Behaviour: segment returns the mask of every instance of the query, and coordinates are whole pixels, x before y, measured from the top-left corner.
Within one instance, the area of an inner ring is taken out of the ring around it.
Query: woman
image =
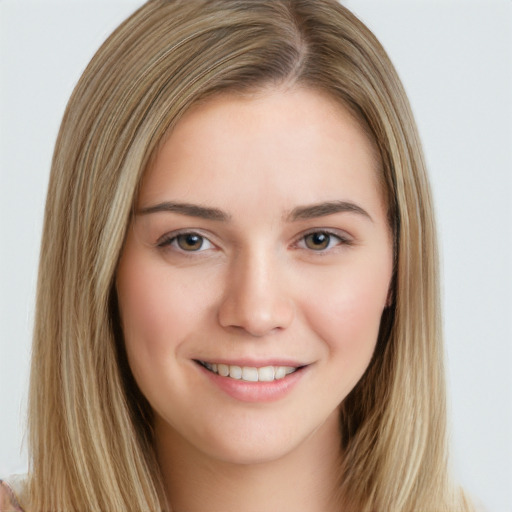
[[[54,155],[42,247],[30,399],[31,474],[22,501],[25,510],[472,510],[460,491],[452,486],[446,470],[445,409],[434,225],[430,195],[418,138],[405,95],[391,63],[371,33],[345,9],[332,1],[194,1],[149,1],[109,38],[87,68],[68,105]]]

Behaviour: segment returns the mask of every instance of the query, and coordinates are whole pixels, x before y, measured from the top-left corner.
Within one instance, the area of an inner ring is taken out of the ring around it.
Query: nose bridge
[[[289,326],[293,318],[294,312],[294,306],[290,291],[286,285],[283,263],[276,253],[261,246],[241,250],[233,260],[226,281],[225,292],[219,310],[219,321],[222,326],[239,328],[254,336],[263,336],[277,329],[283,329]]]

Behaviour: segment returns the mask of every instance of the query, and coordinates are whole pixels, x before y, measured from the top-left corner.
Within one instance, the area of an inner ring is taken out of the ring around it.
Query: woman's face
[[[118,268],[117,283],[121,318],[129,363],[137,383],[154,410],[157,433],[202,454],[221,460],[244,463],[278,459],[317,435],[337,436],[338,407],[362,376],[374,352],[381,315],[386,306],[392,270],[392,242],[386,218],[386,208],[378,181],[379,165],[374,149],[362,129],[343,108],[319,93],[297,88],[270,91],[249,97],[222,96],[195,107],[181,119],[157,155],[143,181],[136,212]]]

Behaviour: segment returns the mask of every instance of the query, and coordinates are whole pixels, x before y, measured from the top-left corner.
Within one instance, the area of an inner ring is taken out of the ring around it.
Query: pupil
[[[196,234],[188,234],[184,235],[180,235],[178,238],[178,243],[181,248],[188,251],[193,250],[197,250],[201,248],[202,244],[202,237]]]

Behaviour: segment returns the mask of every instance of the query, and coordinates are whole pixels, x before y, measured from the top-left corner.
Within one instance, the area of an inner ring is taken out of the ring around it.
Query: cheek
[[[180,346],[192,336],[197,329],[209,322],[209,303],[214,300],[211,292],[219,287],[212,285],[212,278],[207,279],[196,272],[173,271],[167,264],[148,254],[147,247],[142,250],[136,244],[128,244],[118,268],[117,277],[117,290],[122,327],[126,348],[131,366],[143,366],[151,367],[179,356]]]
[[[171,318],[168,318],[169,302],[170,294],[166,294],[161,282],[155,282],[150,272],[146,271],[140,265],[137,269],[129,262],[125,262],[119,269],[117,287],[123,332],[128,351],[145,348],[149,350],[157,350],[167,324],[173,323]]]
[[[323,300],[310,299],[303,309],[307,314],[309,324],[323,341],[331,357],[335,358],[344,371],[344,375],[353,375],[354,379],[358,379],[370,361],[375,347],[378,335],[382,313],[385,306],[391,273],[391,264],[388,271],[387,266],[383,271],[379,268],[372,272],[372,268],[360,267],[351,267],[350,271],[342,272],[334,279],[324,282],[322,292]]]
[[[139,388],[156,410],[161,409],[158,405],[162,389],[173,389],[171,377],[179,373],[180,351],[183,345],[190,337],[193,327],[200,323],[200,312],[193,280],[179,278],[157,259],[135,248],[128,246],[118,267],[117,280],[117,290],[122,329],[129,365]]]
[[[125,344],[132,370],[137,371],[133,366],[152,365],[164,356],[174,351],[179,344],[179,339],[183,337],[186,326],[190,324],[193,308],[181,286],[180,293],[176,293],[176,282],[170,284],[171,278],[164,273],[159,265],[143,254],[135,250],[127,250],[120,263],[117,275],[117,289],[121,321]]]

